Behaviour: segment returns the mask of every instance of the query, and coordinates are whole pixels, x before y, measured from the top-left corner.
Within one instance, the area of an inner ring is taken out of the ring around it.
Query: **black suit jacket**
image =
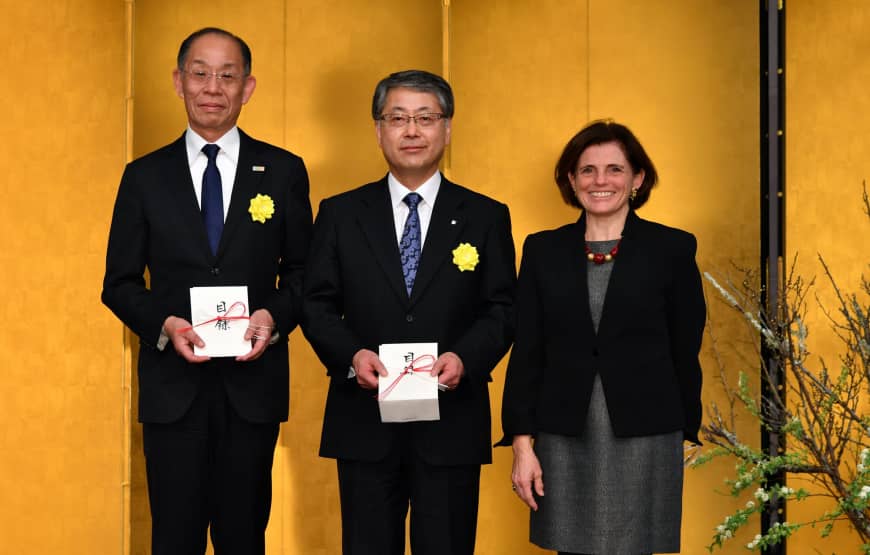
[[[299,320],[302,273],[311,235],[311,213],[308,177],[302,160],[291,153],[251,138],[240,131],[240,150],[232,197],[216,257],[211,252],[192,183],[184,137],[129,164],[123,174],[115,205],[109,238],[102,301],[140,338],[139,371],[139,417],[142,422],[165,423],[181,418],[196,396],[204,372],[221,374],[231,403],[242,417],[255,422],[277,422],[288,418],[288,362],[287,337]],[[238,363],[232,358],[216,358],[202,364],[190,364],[180,357],[169,343],[163,351],[155,349],[165,319],[172,314],[190,320],[190,286],[248,285],[249,314],[261,308],[268,309],[275,321],[281,341],[268,347],[258,360]],[[258,194],[270,195],[276,207],[273,216],[264,223],[253,221],[248,211],[250,200]],[[253,171],[258,165],[265,171]],[[146,267],[150,278],[146,284]]]
[[[321,202],[305,277],[303,330],[331,377],[325,412],[320,452],[323,457],[373,461],[385,457],[400,427],[405,428],[423,459],[433,464],[477,464],[491,462],[489,393],[490,372],[508,349],[513,337],[512,314],[515,284],[515,255],[507,206],[443,179],[436,199],[411,297],[404,286],[387,178]],[[440,393],[440,421],[393,424],[381,424],[375,392],[360,388],[355,380],[347,377],[354,353],[363,348],[377,352],[379,343],[438,341],[439,352],[455,351],[464,363],[465,375],[456,390]],[[453,262],[451,251],[461,243],[468,243],[477,248],[481,260],[474,270],[462,272]]]
[[[584,254],[585,214],[577,223],[528,236],[525,242],[519,278],[517,305],[517,336],[508,367],[503,400],[502,424],[506,437],[499,443],[508,444],[514,434],[534,434],[540,431],[565,435],[579,435],[585,423],[595,373],[600,374],[614,433],[620,437],[650,435],[682,430],[686,439],[696,442],[701,419],[701,369],[698,358],[706,316],[702,286],[695,261],[696,241],[692,234],[641,219],[631,212],[627,219],[618,254],[614,261],[597,335],[591,317],[586,275],[587,261]]]

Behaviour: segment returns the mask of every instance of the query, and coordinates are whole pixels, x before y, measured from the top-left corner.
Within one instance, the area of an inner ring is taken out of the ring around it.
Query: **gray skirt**
[[[545,496],[538,499],[539,510],[531,512],[529,541],[545,549],[597,555],[632,555],[679,552],[683,474],[682,431],[646,437],[618,438],[613,435],[600,378],[596,376],[585,430],[578,438],[542,433],[537,435],[534,447],[542,467]]]

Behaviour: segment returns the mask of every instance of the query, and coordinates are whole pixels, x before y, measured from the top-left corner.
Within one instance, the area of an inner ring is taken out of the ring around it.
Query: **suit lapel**
[[[457,245],[457,239],[466,222],[466,215],[462,209],[462,197],[460,189],[445,178],[442,179],[427,231],[426,240],[421,254],[421,258],[410,300],[412,304],[419,300],[441,266]]]
[[[256,147],[256,143],[239,129],[240,141],[239,155],[233,189],[227,215],[218,250],[218,258],[222,255],[232,240],[235,232],[244,219],[250,217],[248,211],[250,199],[257,195],[257,188],[266,172],[271,171],[265,160],[261,159],[261,153]],[[264,171],[253,171],[254,165],[264,169]]]
[[[361,232],[369,244],[374,260],[383,270],[388,282],[400,298],[406,301],[408,297],[404,283],[398,246],[394,224],[394,217],[386,177],[381,180],[361,190],[361,209],[357,211],[358,222]]]
[[[187,155],[185,137],[183,133],[181,138],[170,146],[170,161],[165,169],[166,173],[164,181],[168,186],[173,201],[169,205],[179,212],[179,219],[182,227],[179,231],[179,237],[187,237],[197,244],[198,248],[212,257],[205,228],[191,177],[190,165]]]

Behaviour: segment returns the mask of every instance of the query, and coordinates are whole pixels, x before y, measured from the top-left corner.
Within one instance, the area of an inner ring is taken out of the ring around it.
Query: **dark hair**
[[[422,70],[408,70],[394,73],[383,79],[377,85],[373,96],[372,107],[372,116],[375,121],[379,119],[386,103],[387,96],[390,90],[396,88],[407,88],[422,92],[432,93],[438,99],[442,112],[447,119],[452,118],[454,111],[454,100],[451,87],[442,77]]]
[[[214,27],[207,27],[198,30],[189,35],[181,44],[179,50],[177,58],[177,66],[179,70],[184,71],[187,56],[194,41],[203,36],[211,34],[220,35],[233,40],[237,43],[240,49],[243,61],[243,67],[244,75],[247,76],[251,74],[252,58],[250,49],[243,39],[223,29]]]
[[[571,138],[563,150],[555,169],[555,180],[563,199],[567,204],[582,209],[569,180],[569,175],[575,172],[580,156],[588,147],[605,143],[614,142],[620,146],[634,173],[644,172],[644,178],[635,198],[629,201],[629,206],[633,209],[639,208],[647,202],[652,188],[657,184],[658,176],[653,163],[636,137],[627,127],[611,120],[597,120],[590,123]]]

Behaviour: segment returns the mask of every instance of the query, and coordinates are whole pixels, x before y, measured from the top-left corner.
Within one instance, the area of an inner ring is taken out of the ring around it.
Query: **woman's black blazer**
[[[517,334],[508,367],[502,407],[502,422],[505,436],[498,444],[509,444],[513,435],[543,432],[578,436],[584,427],[595,373],[600,375],[614,434],[619,437],[652,435],[682,430],[686,439],[699,444],[702,372],[698,359],[707,312],[699,273],[695,260],[696,240],[690,233],[638,218],[632,210],[627,218],[618,254],[614,260],[597,335],[594,330],[589,304],[584,246],[585,214],[574,224],[530,235],[525,241],[519,275],[517,302]]]

